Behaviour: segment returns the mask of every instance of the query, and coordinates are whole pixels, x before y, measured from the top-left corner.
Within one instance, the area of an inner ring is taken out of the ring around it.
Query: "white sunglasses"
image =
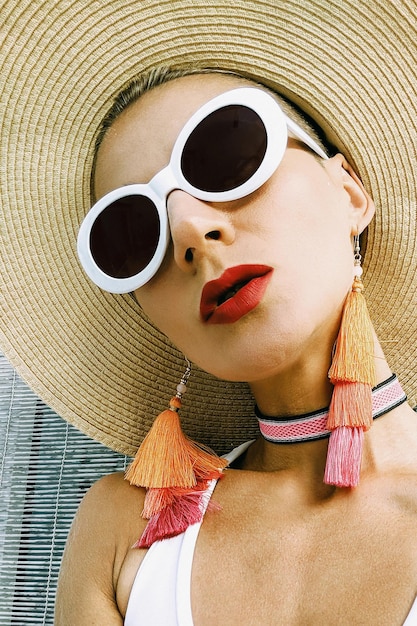
[[[194,113],[181,130],[174,145],[169,164],[159,172],[146,184],[130,184],[111,191],[93,205],[81,225],[78,237],[78,254],[83,268],[92,281],[101,288],[112,293],[125,293],[133,291],[148,282],[158,270],[166,253],[170,235],[166,204],[168,195],[175,189],[180,189],[203,201],[220,202],[235,200],[251,193],[262,186],[271,176],[280,164],[286,149],[289,136],[301,141],[323,159],[328,158],[322,148],[297,124],[285,115],[275,99],[262,89],[246,87],[231,90],[211,99]]]

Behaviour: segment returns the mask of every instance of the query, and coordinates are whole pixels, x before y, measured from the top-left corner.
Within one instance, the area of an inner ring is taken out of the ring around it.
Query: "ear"
[[[365,188],[362,182],[357,174],[342,154],[337,154],[329,160],[333,161],[332,166],[336,168],[339,177],[345,191],[348,195],[350,200],[350,205],[352,213],[352,235],[360,234],[369,224],[375,213],[375,206],[373,200]]]

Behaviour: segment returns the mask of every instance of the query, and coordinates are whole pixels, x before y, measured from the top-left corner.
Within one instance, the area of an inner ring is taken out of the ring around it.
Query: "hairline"
[[[91,193],[94,198],[94,178],[98,151],[108,131],[121,114],[128,109],[146,93],[166,83],[186,76],[210,74],[216,74],[233,77],[263,90],[272,95],[281,107],[285,114],[298,124],[315,139],[320,146],[326,151],[329,147],[324,138],[324,133],[298,106],[281,94],[255,79],[249,78],[231,70],[212,68],[199,68],[191,66],[182,68],[172,68],[168,66],[157,66],[149,71],[136,75],[124,88],[119,91],[101,122],[95,140],[91,173]]]

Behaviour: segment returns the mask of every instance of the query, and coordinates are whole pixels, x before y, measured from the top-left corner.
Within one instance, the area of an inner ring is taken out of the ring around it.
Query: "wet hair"
[[[95,143],[93,164],[91,178],[91,189],[93,197],[95,167],[98,150],[108,130],[123,112],[141,98],[147,92],[170,81],[190,75],[213,74],[220,74],[226,76],[234,77],[251,85],[255,85],[272,94],[286,114],[310,135],[329,154],[332,149],[326,141],[322,130],[300,108],[280,94],[272,90],[261,83],[247,78],[235,72],[210,68],[199,68],[191,66],[182,68],[172,68],[168,66],[159,66],[136,76],[129,82],[127,86],[118,93],[103,120],[99,128]]]

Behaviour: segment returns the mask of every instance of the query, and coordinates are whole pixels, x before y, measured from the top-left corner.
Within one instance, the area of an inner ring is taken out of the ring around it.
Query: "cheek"
[[[191,310],[191,305],[187,300],[187,296],[182,292],[168,279],[156,277],[148,284],[134,292],[140,305],[144,312],[154,325],[163,333],[180,349],[184,347],[184,343],[190,334],[190,318],[187,312]]]
[[[351,241],[350,206],[348,197],[342,188],[336,187],[330,180],[327,174],[320,164],[310,157],[305,164],[301,159],[299,176],[294,174],[294,167],[284,166],[269,189],[269,200],[266,206],[275,206],[275,211],[271,214],[270,219],[276,222],[281,216],[280,227],[284,241],[290,242],[289,248],[301,257],[310,255],[311,261],[318,261],[331,254],[337,262],[337,257],[351,252]]]
[[[313,167],[301,176],[294,176],[294,171],[284,168],[267,189],[263,205],[267,209],[271,230],[269,236],[271,246],[275,246],[277,260],[283,272],[285,288],[293,301],[298,300],[305,311],[309,306],[314,310],[321,307],[333,307],[343,300],[351,284],[353,277],[353,252],[350,233],[349,208],[346,194],[331,183],[319,164],[313,162]]]
[[[172,320],[175,318],[178,307],[168,307],[167,304],[170,300],[170,294],[164,289],[156,285],[151,285],[142,287],[135,292],[136,297],[142,309],[152,322],[155,325],[163,332],[166,333],[166,321],[168,317]]]

